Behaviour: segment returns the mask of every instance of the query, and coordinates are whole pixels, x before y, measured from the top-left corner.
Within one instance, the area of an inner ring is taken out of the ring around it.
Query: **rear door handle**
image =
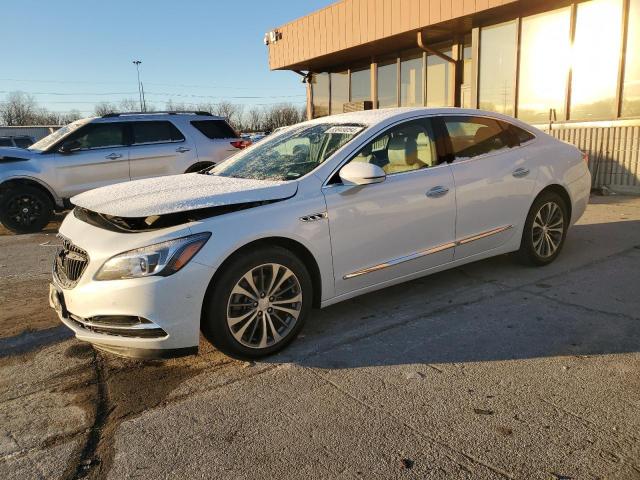
[[[184,153],[189,151],[192,149],[185,147],[178,147],[177,149],[176,147],[176,152],[180,153]]]
[[[430,190],[426,192],[426,196],[430,198],[437,198],[441,197],[445,195],[449,192],[449,188],[442,186],[437,186],[430,189]]]
[[[521,178],[527,176],[530,172],[531,171],[527,168],[524,168],[520,167],[522,168],[517,168],[517,169],[513,171],[512,176],[516,178]]]
[[[105,156],[106,160],[107,159],[113,160],[118,159],[122,157],[122,155],[117,153],[112,153],[110,154]]]

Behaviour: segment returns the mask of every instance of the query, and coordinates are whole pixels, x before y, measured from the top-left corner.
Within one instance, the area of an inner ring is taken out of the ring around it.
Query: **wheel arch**
[[[547,192],[552,192],[558,194],[565,202],[567,206],[568,210],[568,214],[569,220],[571,220],[573,211],[573,206],[570,194],[566,188],[560,184],[554,183],[555,184],[550,184],[541,189],[531,202],[530,209],[539,197],[543,194]]]
[[[217,280],[234,258],[246,251],[251,251],[263,246],[279,246],[293,252],[304,264],[307,268],[311,277],[313,292],[313,299],[312,304],[314,308],[319,308],[321,304],[322,294],[322,279],[318,263],[314,256],[308,248],[299,241],[286,237],[276,236],[272,236],[254,240],[234,250],[222,263],[217,269],[210,282],[206,292],[205,297],[209,295],[209,290],[215,285]]]
[[[33,177],[11,177],[0,183],[0,195],[15,186],[28,185],[39,189],[45,192],[52,202],[55,207],[62,207],[62,202],[51,188],[49,185]]]
[[[216,165],[216,163],[211,161],[197,161],[186,169],[184,173],[192,173],[197,172],[206,168]]]

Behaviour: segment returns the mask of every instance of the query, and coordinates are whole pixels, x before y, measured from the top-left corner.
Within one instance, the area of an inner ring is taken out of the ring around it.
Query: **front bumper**
[[[54,275],[50,303],[63,323],[74,332],[79,340],[90,342],[97,348],[119,355],[138,358],[164,358],[197,353],[202,307],[206,292],[214,272],[213,268],[197,263],[197,256],[177,273],[166,277],[156,276],[124,280],[94,281],[94,275],[108,257],[130,248],[132,241],[150,244],[164,240],[156,235],[152,238],[141,238],[136,235],[110,232],[94,227],[78,220],[69,215],[65,220],[60,230],[65,237],[88,252],[90,260],[83,274],[73,288],[65,288]],[[134,324],[115,325],[111,322],[104,323],[105,317],[138,317],[143,320]],[[63,308],[55,302],[53,292],[60,292]],[[189,231],[185,232],[168,232],[174,239]]]

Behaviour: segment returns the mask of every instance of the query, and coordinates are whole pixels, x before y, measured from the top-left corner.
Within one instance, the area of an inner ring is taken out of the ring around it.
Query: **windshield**
[[[60,140],[89,122],[93,118],[88,118],[79,120],[62,127],[27,148],[31,150],[36,150],[45,151]]]
[[[266,138],[259,143],[234,156],[222,164],[209,171],[210,175],[260,180],[294,180],[303,176],[313,170],[361,132],[366,127],[356,124],[335,124],[323,123],[293,127]]]

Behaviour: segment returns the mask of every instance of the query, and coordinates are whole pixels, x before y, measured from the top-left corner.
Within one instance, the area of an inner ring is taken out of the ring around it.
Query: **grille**
[[[56,253],[53,268],[53,272],[60,285],[65,288],[73,288],[78,282],[85,270],[89,262],[89,257],[86,251],[76,246],[67,239],[59,235],[62,241],[62,244]]]

